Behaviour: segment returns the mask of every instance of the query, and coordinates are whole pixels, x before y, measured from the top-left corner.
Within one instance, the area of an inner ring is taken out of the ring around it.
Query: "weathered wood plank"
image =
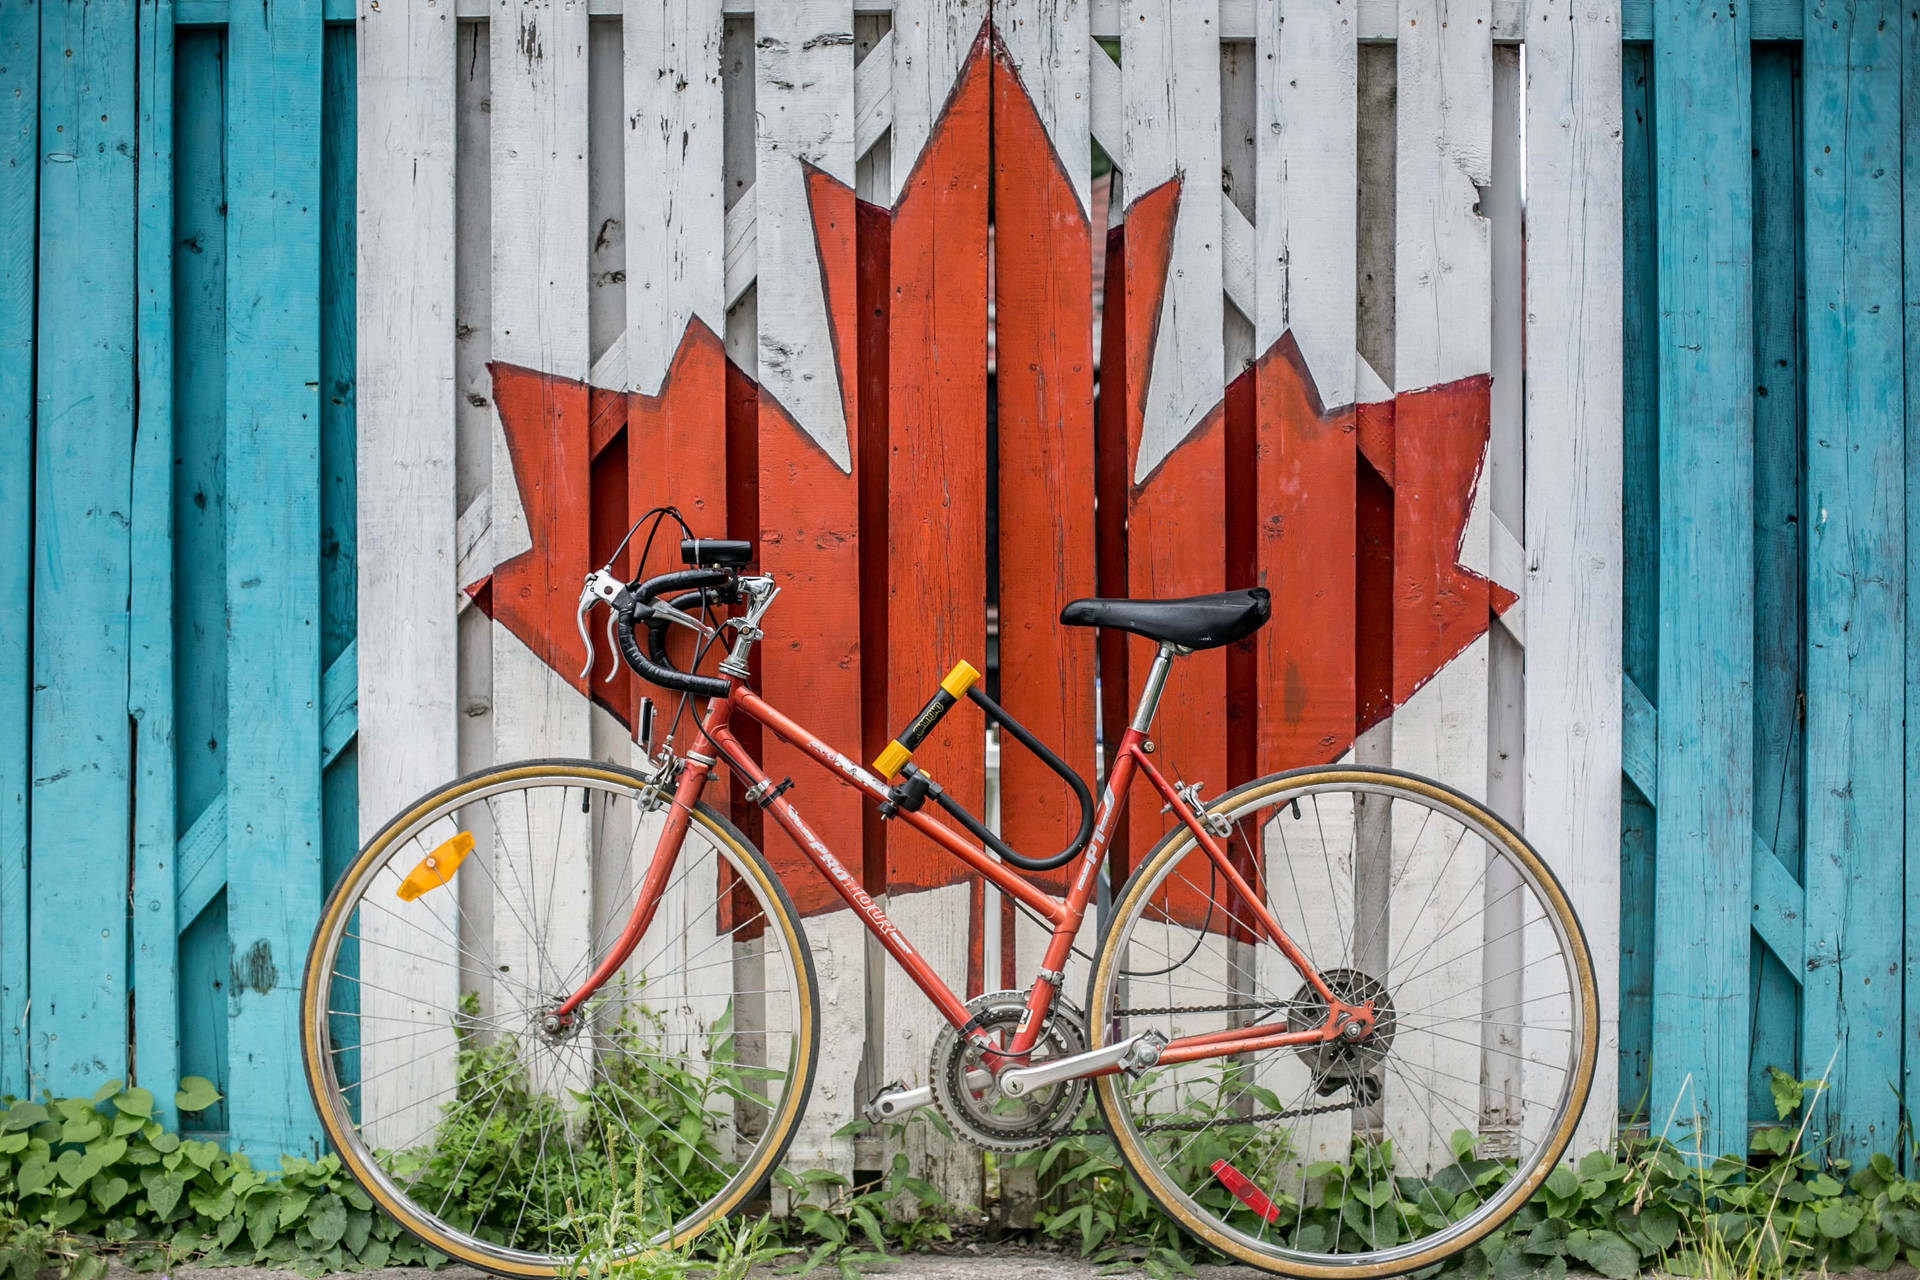
[[[1920,407],[1920,182],[1903,185],[1903,242],[1906,286],[1903,313],[1905,332],[1905,376],[1910,440]],[[1920,492],[1920,450],[1909,446],[1904,471],[1909,501],[1906,523],[1906,618],[1920,620],[1920,507],[1910,496]],[[1909,624],[1905,640],[1906,735],[1903,756],[1908,778],[1920,776],[1920,734],[1913,730],[1920,722],[1920,628]],[[1909,12],[1902,20],[1902,122],[1920,121],[1920,12]],[[1907,921],[1920,920],[1920,787],[1909,787],[1907,795],[1905,853]],[[1920,129],[1903,126],[1901,156],[1904,175],[1920,174]],[[1905,985],[1903,1013],[1909,1047],[1920,1024],[1920,982]],[[1903,1097],[1920,1097],[1920,1053],[1906,1051]],[[1908,973],[1920,962],[1920,931],[1909,928],[1905,956]]]
[[[1479,795],[1487,791],[1488,639],[1480,635],[1449,661],[1448,614],[1486,617],[1491,606],[1486,582],[1457,574],[1454,563],[1483,570],[1489,564],[1489,489],[1479,471],[1490,409],[1484,377],[1492,366],[1490,229],[1479,207],[1479,189],[1490,186],[1493,90],[1490,9],[1484,0],[1402,0],[1396,54],[1395,225],[1394,278],[1396,426],[1393,449],[1394,489],[1393,764]],[[1428,1038],[1408,1047],[1402,1091],[1387,1090],[1385,1116],[1430,1164],[1450,1158],[1438,1125],[1431,1141],[1410,1116],[1438,1108],[1461,1126],[1480,1117],[1478,1048]],[[1419,833],[1420,816],[1409,809],[1393,815],[1394,854],[1406,869],[1390,895],[1389,916],[1397,933],[1413,927],[1418,912],[1441,920],[1462,903],[1473,882],[1446,873],[1447,846]],[[1466,929],[1441,942],[1425,963],[1429,976],[1402,988],[1407,1007],[1446,1006],[1444,996],[1489,975],[1477,972],[1481,942]],[[1421,584],[1454,585],[1431,596]],[[1480,1006],[1476,984],[1466,998]]]
[[[86,1093],[125,1073],[127,967],[126,891],[131,755],[127,692],[130,491],[134,440],[136,222],[137,26],[134,0],[49,6],[40,13],[40,163],[35,419],[31,844],[30,891],[35,919],[100,922],[82,931],[34,930],[29,938],[34,1083],[59,1095]]]
[[[581,0],[500,0],[490,17],[491,351],[496,422],[492,460],[494,555],[508,565],[523,621],[547,642],[539,654],[504,624],[493,628],[493,742],[496,760],[585,755],[591,750],[591,707],[573,681],[585,653],[571,630],[573,608],[588,559],[588,400],[584,381],[590,368],[588,279],[584,230],[588,228],[588,14]],[[571,965],[587,951],[591,927],[592,864],[585,823],[569,822],[564,796],[543,795],[530,802],[521,831],[494,831],[495,878],[503,898],[536,899],[543,925],[515,927],[506,909],[494,912],[494,955],[518,975]],[[526,989],[495,986],[495,1000],[511,1006]],[[496,568],[496,619],[507,585]],[[543,659],[550,654],[570,669],[562,672]],[[530,927],[545,930],[536,948]]]
[[[1659,612],[1657,696],[1662,725],[1658,756],[1653,1001],[1651,1109],[1663,1113],[1677,1102],[1682,1122],[1700,1115],[1699,1144],[1711,1153],[1744,1148],[1749,990],[1752,715],[1752,540],[1751,129],[1748,60],[1751,18],[1746,6],[1711,0],[1656,0],[1653,75],[1659,314],[1659,590],[1662,598],[1690,603]]]
[[[625,135],[625,226],[634,228],[625,262],[627,376],[616,386],[631,391],[627,401],[627,515],[633,521],[657,505],[677,505],[700,537],[724,537],[726,513],[725,367],[721,339],[725,323],[725,249],[732,217],[724,211],[722,65],[723,21],[717,0],[630,6],[624,18]],[[681,568],[677,536],[658,539],[650,564],[629,566],[636,575]],[[671,707],[675,695],[634,682],[633,725],[641,695]]]
[[[227,735],[226,643],[226,526],[223,458],[226,432],[226,234],[224,33],[210,30],[181,30],[176,25],[174,165],[174,458],[175,625],[181,640],[174,656],[176,808],[186,836],[219,834],[207,843],[224,850]],[[224,852],[202,911],[178,913],[182,1072],[228,1083],[228,989],[232,970],[224,895]],[[224,1101],[190,1121],[196,1128],[225,1130],[228,1110]],[[175,865],[179,888],[187,887],[197,841],[186,840]]]
[[[1905,509],[1902,272],[1894,249],[1901,237],[1900,7],[1881,0],[1808,0],[1803,51],[1803,164],[1806,280],[1806,534],[1807,538],[1806,901],[1807,946],[1802,1036],[1811,1053],[1838,1044],[1828,1088],[1816,1100],[1810,1133],[1857,1162],[1896,1143],[1902,1051],[1885,1032],[1900,1019],[1901,999],[1889,977],[1902,969],[1901,921],[1884,909],[1886,888],[1902,875],[1903,761],[1888,745],[1901,739],[1903,722]]]
[[[1533,0],[1529,10],[1524,116],[1527,205],[1525,224],[1525,579],[1526,630],[1524,795],[1520,806],[1527,828],[1552,834],[1543,848],[1574,903],[1595,958],[1601,1015],[1600,1054],[1589,1105],[1573,1150],[1610,1149],[1617,1097],[1621,791],[1622,443],[1621,289],[1616,266],[1622,259],[1620,54],[1613,0]],[[1544,1057],[1565,1046],[1548,1033]]]
[[[885,722],[890,733],[902,732],[955,662],[964,658],[983,670],[986,665],[987,239],[993,65],[984,24],[987,5],[976,0],[909,0],[896,6],[891,37],[894,113],[890,153],[894,204],[889,245],[887,539],[893,564],[915,569],[888,575]],[[970,917],[981,878],[962,874],[948,855],[897,823],[885,831],[889,912],[944,982],[964,995],[981,974],[983,922]],[[976,711],[965,705],[946,718],[914,756],[958,802],[978,814],[984,794],[985,732]],[[925,1083],[929,1048],[943,1021],[916,989],[890,972],[883,1069],[886,1078]],[[929,1174],[956,1203],[980,1202],[982,1165],[976,1153],[917,1127],[907,1135],[909,1151],[924,1144]]]
[[[359,840],[368,839],[413,799],[458,775],[458,614],[447,606],[462,584],[456,575],[455,189],[456,159],[455,82],[457,25],[440,6],[421,0],[366,7],[358,27],[358,213],[357,512],[359,648],[352,668],[360,723],[366,729],[358,749]],[[358,925],[359,962],[379,986],[356,992],[363,1026],[355,1059],[366,1088],[362,1115],[374,1120],[398,1105],[404,1093],[433,1093],[452,1083],[444,1045],[398,1037],[381,1019],[435,1019],[458,995],[459,961],[451,895],[430,895],[407,910],[432,914],[440,927],[422,927],[388,911],[365,911]],[[393,1070],[407,1059],[422,1063],[422,1072]],[[339,685],[330,666],[322,698]]]
[[[140,393],[132,475],[129,714],[135,724],[135,757],[132,904],[133,1065],[135,1082],[154,1094],[154,1117],[171,1129],[179,1120],[173,1102],[180,1074],[179,955],[175,900],[177,821],[173,731],[175,694],[173,488],[173,89],[174,37],[171,0],[147,0],[140,5],[138,67],[141,152],[137,179],[136,286]]]
[[[1653,797],[1657,743],[1651,704],[1642,690],[1656,688],[1658,572],[1657,364],[1654,355],[1658,327],[1651,50],[1643,44],[1622,49],[1623,353],[1623,769],[1633,785],[1622,796],[1619,1100],[1622,1115],[1645,1114],[1650,1084],[1653,911]],[[1636,705],[1645,709],[1645,716],[1636,720]]]
[[[1358,188],[1357,167],[1357,41],[1350,11],[1339,5],[1294,10],[1275,1],[1260,5],[1254,52],[1255,303],[1254,562],[1257,582],[1276,594],[1275,618],[1254,637],[1252,677],[1258,703],[1253,772],[1259,774],[1333,761],[1347,754],[1355,734],[1355,544],[1357,509],[1354,429]],[[1290,844],[1276,825],[1264,835],[1266,884],[1276,886],[1272,906],[1323,968],[1346,963],[1360,940],[1349,933],[1356,916],[1353,867],[1306,866],[1345,848],[1337,830],[1328,837],[1336,848]],[[1296,1146],[1302,1162],[1347,1159],[1353,1118],[1331,1115],[1302,1124]],[[1289,981],[1283,960],[1268,946],[1253,953],[1266,990]],[[1292,1093],[1301,1087],[1296,1068],[1280,1063],[1271,1086]],[[1314,814],[1351,827],[1355,815],[1350,807]],[[1316,888],[1308,896],[1290,892],[1303,882]]]
[[[781,6],[756,18],[754,76],[758,226],[758,504],[761,562],[786,592],[769,621],[772,639],[760,652],[763,692],[775,703],[804,713],[810,729],[844,749],[860,742],[859,489],[851,436],[857,425],[858,352],[855,340],[854,49],[852,6],[844,0],[813,0]],[[835,900],[789,839],[768,823],[765,844],[772,859],[798,888],[802,911],[821,911],[807,925],[822,990],[822,1043],[852,1046],[864,1035],[866,945],[860,925]],[[846,861],[857,860],[862,828],[859,797],[818,774],[795,750],[769,740],[762,759],[774,778],[794,777],[797,800],[813,830]],[[789,1159],[851,1171],[852,1142],[836,1133],[859,1113],[854,1087],[858,1055],[843,1051],[822,1064],[807,1117]]]
[[[317,1148],[319,1132],[297,1063],[300,969],[322,898],[320,735],[320,627],[310,614],[290,626],[287,602],[319,600],[319,282],[322,26],[318,0],[299,0],[228,26],[228,203],[226,489],[228,706],[241,710],[228,721],[228,921],[234,967],[229,1105],[233,1147],[265,1158]]]
[[[1804,709],[1806,662],[1804,444],[1803,334],[1801,81],[1799,51],[1786,45],[1755,45],[1752,72],[1753,101],[1755,425],[1754,494],[1755,688],[1754,818],[1757,843],[1769,843],[1780,857],[1770,869],[1792,882],[1801,874],[1805,768]],[[1799,1071],[1801,950],[1781,955],[1762,947],[1753,953],[1754,1001],[1748,1087],[1749,1113],[1765,1116],[1770,1105],[1768,1067]],[[1756,899],[1760,898],[1762,865],[1756,858]]]
[[[1112,60],[1088,38],[1087,5],[1076,0],[998,0],[994,18],[1004,51],[994,66],[995,298],[997,373],[1000,700],[1009,710],[1087,778],[1095,775],[1094,634],[1058,625],[1059,610],[1071,599],[1094,594],[1094,381],[1092,291],[1093,237],[1107,231],[1091,225],[1090,59]],[[1010,743],[1000,753],[1000,832],[1014,847],[1041,854],[1059,848],[1067,836],[1058,783],[1040,762]],[[1028,920],[1003,914],[1000,957],[1013,957],[1012,973],[999,973],[1000,985],[1025,982],[1038,962],[1045,934]],[[1078,992],[1076,971],[1070,967],[1067,991]]]
[[[1128,183],[1125,360],[1128,429],[1127,586],[1134,596],[1179,596],[1223,589],[1226,546],[1223,399],[1222,193],[1220,187],[1220,66],[1217,4],[1138,0],[1128,6],[1123,38],[1125,133],[1120,163]],[[1162,717],[1155,734],[1169,766],[1210,795],[1226,788],[1226,655],[1213,649],[1181,659],[1172,681],[1180,712]],[[1143,856],[1173,819],[1148,802],[1129,807],[1130,838],[1134,857]],[[1129,637],[1131,694],[1136,696],[1149,668],[1153,644]]]
[[[0,1092],[23,1096],[28,1092],[29,1059],[25,1026],[28,998],[28,800],[30,785],[31,590],[33,543],[33,382],[37,180],[39,167],[37,145],[40,10],[38,0],[7,0],[0,4],[0,220],[23,231],[0,242],[0,522],[0,601],[10,602],[0,621],[0,918]]]

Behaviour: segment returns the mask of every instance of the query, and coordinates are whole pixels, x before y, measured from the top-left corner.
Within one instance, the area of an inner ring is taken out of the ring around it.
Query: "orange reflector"
[[[407,874],[397,891],[397,896],[403,900],[412,901],[427,892],[449,882],[465,858],[474,849],[474,838],[470,832],[462,831],[436,848]]]

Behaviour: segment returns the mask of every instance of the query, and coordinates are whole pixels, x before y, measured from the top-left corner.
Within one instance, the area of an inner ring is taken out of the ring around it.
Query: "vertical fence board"
[[[1657,698],[1658,519],[1657,298],[1651,50],[1643,43],[1623,49],[1622,83],[1623,319],[1623,682],[1632,681],[1642,697]],[[1623,785],[1622,810],[1619,988],[1619,1103],[1623,1115],[1645,1117],[1650,1088],[1654,841],[1652,799],[1631,782]]]
[[[718,0],[627,5],[624,17],[626,277],[625,384],[633,393],[627,406],[628,520],[636,520],[655,505],[677,505],[700,537],[726,537],[725,371],[721,337],[725,329],[722,49],[725,23]],[[651,564],[630,566],[637,575],[681,568],[677,536],[660,540]]]
[[[1254,768],[1259,774],[1335,761],[1351,748],[1356,722],[1356,484],[1354,410],[1357,359],[1358,47],[1351,10],[1323,5],[1292,13],[1271,0],[1260,7],[1255,42],[1256,315],[1255,560],[1257,581],[1275,594],[1274,618],[1254,637],[1254,684],[1259,706]],[[1271,829],[1263,841],[1270,898],[1283,926],[1320,952],[1322,966],[1344,962],[1356,944],[1353,868],[1292,867],[1288,842]],[[1304,1162],[1348,1159],[1353,1117],[1333,1114],[1301,1124],[1295,1146]],[[1277,989],[1288,980],[1271,947],[1255,951],[1262,989]],[[1337,825],[1354,821],[1351,810],[1326,814]]]
[[[1745,1118],[1751,915],[1752,605],[1748,575],[1752,547],[1751,138],[1748,62],[1750,10],[1716,0],[1655,0],[1653,57],[1659,281],[1659,589],[1662,600],[1691,602],[1659,613],[1657,811],[1651,1113],[1662,1116],[1677,1104],[1682,1125],[1700,1116],[1700,1140],[1708,1150],[1735,1150]]]
[[[134,424],[137,25],[133,0],[94,4],[71,0],[45,9],[40,30],[41,163],[35,449],[35,543],[33,588],[32,915],[41,921],[86,920],[85,932],[44,929],[30,935],[34,1083],[60,1094],[85,1094],[126,1072],[127,894],[131,737],[127,718],[128,618],[121,610],[130,587],[131,478]]]
[[[1920,505],[1912,496],[1920,492],[1920,448],[1913,447],[1920,425],[1920,183],[1903,183],[1904,379],[1909,443],[1904,470],[1907,493],[1905,568],[1905,615],[1909,622],[1905,638],[1906,735],[1903,756],[1907,778],[1920,777],[1920,715],[1920,615]],[[1902,118],[1901,157],[1904,175],[1920,174],[1920,10],[1909,10],[1902,17]],[[1908,786],[1905,813],[1905,904],[1907,921],[1920,920],[1920,787]],[[1908,982],[1904,985],[1903,1097],[1920,1097],[1920,983]],[[1920,929],[1908,928],[1905,952],[1906,971],[1912,974],[1920,963]],[[1916,1162],[1910,1157],[1906,1167],[1912,1172]]]
[[[1882,0],[1808,0],[1804,48],[1804,124],[1807,317],[1807,786],[1805,1036],[1809,1059],[1837,1045],[1829,1088],[1817,1099],[1810,1137],[1833,1140],[1836,1153],[1855,1160],[1896,1145],[1901,1051],[1889,1032],[1900,1016],[1901,918],[1883,909],[1885,889],[1901,877],[1900,833],[1904,806],[1903,761],[1887,747],[1901,737],[1903,718],[1905,516],[1900,243],[1899,8]]]
[[[135,723],[133,867],[131,898],[133,974],[132,1078],[154,1094],[154,1118],[171,1128],[178,1121],[173,1101],[180,1072],[174,723],[175,672],[173,502],[173,158],[172,138],[174,41],[172,0],[141,0],[138,65],[140,143],[136,279],[140,391],[132,476],[129,713]]]
[[[1477,189],[1490,185],[1493,84],[1490,9],[1483,1],[1402,0],[1397,50],[1395,239],[1396,425],[1394,444],[1393,764],[1479,795],[1487,788],[1487,639],[1480,635],[1449,661],[1448,613],[1484,618],[1490,607],[1486,581],[1457,573],[1455,563],[1483,570],[1488,563],[1489,493],[1477,465],[1470,479],[1461,475],[1457,459],[1483,457],[1488,408],[1485,387],[1465,380],[1485,378],[1491,366],[1490,230],[1479,209]],[[1474,1128],[1480,1104],[1478,1049],[1429,1037],[1410,1048],[1400,1089],[1383,1100],[1390,1128],[1408,1113],[1431,1107],[1448,1118],[1429,1128],[1424,1158],[1439,1161],[1448,1126]],[[1390,895],[1389,916],[1431,911],[1446,920],[1476,883],[1447,871],[1448,850],[1419,834],[1416,813],[1395,813],[1392,846],[1407,868]],[[1421,962],[1428,975],[1395,993],[1401,1008],[1436,1006],[1459,986],[1471,930],[1461,930]],[[1447,514],[1465,498],[1472,504],[1462,534],[1449,536]],[[1437,658],[1446,664],[1423,683]]]
[[[1221,170],[1219,16],[1215,0],[1175,5],[1165,0],[1130,0],[1122,33],[1124,153],[1120,160],[1129,193],[1124,283],[1127,297],[1124,363],[1109,373],[1127,380],[1127,593],[1136,596],[1179,596],[1221,590],[1225,584],[1223,373],[1222,192],[1215,176]],[[1176,696],[1155,729],[1163,772],[1213,795],[1227,786],[1225,653],[1214,649],[1181,659],[1170,682]],[[1129,810],[1130,854],[1141,859],[1175,819],[1143,795]],[[1143,685],[1154,649],[1151,641],[1129,637],[1130,702]]]
[[[361,11],[357,36],[357,223],[356,540],[362,566],[356,577],[358,713],[359,838],[368,840],[404,805],[459,773],[457,696],[459,616],[448,606],[458,590],[456,532],[455,97],[457,25],[445,6],[424,0],[401,0]],[[341,1024],[341,1048],[357,1043],[358,1053],[336,1059],[337,1070],[356,1064],[364,1089],[353,1097],[369,1120],[452,1081],[394,1069],[408,1059],[425,1062],[446,1042],[399,1032],[451,1005],[460,974],[454,895],[437,894],[401,907],[362,911],[353,947],[381,972],[380,988],[340,990],[374,1026]],[[434,919],[429,928],[396,912]]]
[[[891,37],[894,111],[890,148],[894,202],[889,245],[887,535],[892,571],[888,576],[885,724],[889,733],[901,733],[956,660],[986,668],[987,240],[992,64],[980,0],[907,0],[896,5]],[[953,874],[949,855],[898,822],[885,831],[889,912],[935,972],[963,997],[984,976],[984,918],[969,906],[984,901],[980,876]],[[916,759],[958,803],[979,814],[984,796],[984,738],[977,714],[969,705],[950,714],[916,752]],[[889,972],[888,987],[902,994],[886,1012],[884,1078],[925,1084],[929,1053],[943,1020],[913,987]],[[908,1145],[925,1143],[932,1173],[956,1203],[979,1203],[981,1163],[976,1153],[916,1126]]]
[[[1802,871],[1805,657],[1804,499],[1802,491],[1806,402],[1802,384],[1801,154],[1798,49],[1784,45],[1755,45],[1753,60],[1755,436],[1754,480],[1755,704],[1754,746],[1756,859],[1771,850],[1797,882]],[[1802,956],[1778,957],[1761,945],[1753,949],[1751,968],[1755,1004],[1748,1090],[1749,1114],[1765,1115],[1771,1103],[1767,1073],[1769,1066],[1798,1072],[1799,990]]]
[[[589,443],[585,381],[589,360],[587,271],[588,17],[582,0],[505,0],[492,9],[489,32],[492,85],[490,126],[492,327],[495,417],[492,486],[493,553],[496,565],[519,564],[511,580],[497,571],[493,587],[498,618],[503,592],[518,593],[527,616],[548,623],[544,655],[500,624],[493,631],[493,729],[496,760],[589,754],[591,710],[571,682],[585,656],[569,625],[588,546]],[[512,910],[494,912],[495,956],[516,973],[544,973],[530,930],[553,922],[542,945],[547,956],[584,954],[591,923],[591,869],[584,840],[566,841],[564,793],[542,811],[530,801],[526,835],[495,830],[494,872],[505,894],[528,893],[540,923],[509,922]],[[572,1075],[540,1082],[542,1088],[580,1088],[583,1080]],[[525,999],[498,983],[495,1001]],[[524,422],[517,437],[503,424],[515,415]]]
[[[175,714],[175,779],[178,834],[184,837],[218,821],[227,760],[225,435],[226,389],[227,190],[225,177],[224,32],[206,28],[177,32],[175,74],[174,426]],[[181,1072],[206,1077],[225,1089],[227,1077],[229,955],[226,896],[221,889],[195,919],[180,918]],[[193,1118],[196,1127],[225,1129],[228,1105],[225,1101]]]
[[[0,1094],[23,1095],[28,1089],[26,1030],[28,991],[28,810],[30,754],[31,610],[33,527],[33,383],[38,117],[39,0],[0,1],[0,221],[23,232],[0,241],[0,521],[0,600],[9,604],[0,620]]]
[[[241,12],[228,28],[227,526],[228,706],[246,709],[230,718],[227,790],[228,919],[233,958],[230,1110],[234,1149],[267,1156],[314,1149],[319,1137],[297,1058],[300,969],[321,899],[320,625],[311,607],[289,618],[288,601],[317,601],[319,588],[319,187],[322,26],[318,0]]]
[[[1568,889],[1595,956],[1602,1024],[1592,1098],[1573,1151],[1607,1148],[1612,1136],[1617,1091],[1621,811],[1620,759],[1622,616],[1622,291],[1616,265],[1623,256],[1621,74],[1617,3],[1534,0],[1529,13],[1524,107],[1528,204],[1526,217],[1525,456],[1526,637],[1523,811],[1528,829],[1546,833],[1547,857]]]
[[[861,742],[860,692],[858,483],[852,447],[858,378],[854,323],[853,15],[847,0],[814,0],[777,6],[755,16],[755,79],[758,237],[759,514],[762,565],[784,589],[777,642],[761,652],[763,693],[776,704],[804,710],[813,731],[836,745]],[[833,1054],[819,1069],[807,1118],[795,1140],[792,1159],[850,1170],[853,1144],[836,1133],[858,1112],[855,1081],[865,1002],[865,942],[858,922],[849,912],[835,912],[807,922],[822,992],[822,1041]],[[825,844],[844,853],[858,848],[862,826],[859,797],[816,773],[797,752],[768,737],[763,761],[774,779],[792,776],[811,827]],[[825,889],[791,840],[769,823],[764,841],[776,866],[822,906]]]

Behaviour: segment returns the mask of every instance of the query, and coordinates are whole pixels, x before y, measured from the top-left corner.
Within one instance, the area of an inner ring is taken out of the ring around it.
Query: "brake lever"
[[[602,601],[609,605],[609,645],[617,655],[618,649],[613,639],[613,602],[625,585],[611,572],[611,566],[607,566],[586,575],[576,611],[576,625],[587,656],[586,664],[578,678],[584,681],[590,679],[597,657],[587,624],[587,618],[594,604]],[[611,681],[618,672],[618,663],[607,679]]]

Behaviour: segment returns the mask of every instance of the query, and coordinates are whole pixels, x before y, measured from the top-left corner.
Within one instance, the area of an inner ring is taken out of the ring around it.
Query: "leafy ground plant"
[[[112,1082],[89,1097],[36,1101],[3,1099],[0,1114],[0,1274],[23,1280],[44,1269],[78,1280],[97,1275],[102,1251],[110,1250],[135,1269],[154,1270],[182,1260],[296,1266],[312,1272],[436,1261],[436,1256],[400,1231],[345,1174],[335,1156],[313,1161],[287,1158],[275,1175],[254,1169],[244,1155],[228,1155],[214,1143],[183,1138],[154,1121],[152,1093]],[[179,1111],[190,1114],[211,1106],[220,1096],[205,1079],[188,1078],[174,1098]]]

